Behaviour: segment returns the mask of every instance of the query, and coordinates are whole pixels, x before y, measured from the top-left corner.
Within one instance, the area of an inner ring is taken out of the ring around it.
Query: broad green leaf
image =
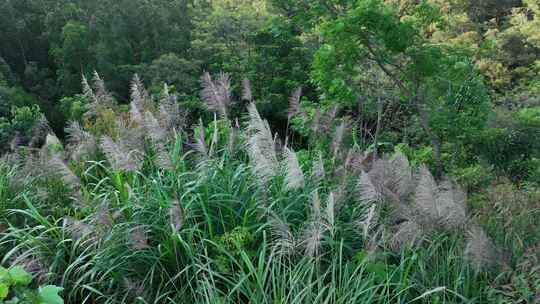
[[[9,286],[7,284],[1,283],[0,284],[0,300],[2,300],[6,298],[9,292]]]
[[[22,266],[15,266],[9,269],[9,275],[14,285],[27,285],[31,283],[32,279],[32,275],[27,272]]]
[[[40,304],[64,304],[64,303],[63,299],[59,296],[59,292],[60,292],[64,289],[59,287],[51,285],[45,285],[47,286],[40,287],[38,293],[40,300]]]

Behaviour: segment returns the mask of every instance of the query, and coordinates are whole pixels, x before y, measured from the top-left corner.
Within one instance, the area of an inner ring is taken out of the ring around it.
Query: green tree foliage
[[[75,21],[70,21],[62,28],[61,39],[61,43],[58,47],[54,47],[50,52],[59,68],[57,69],[58,81],[64,89],[66,93],[71,93],[79,91],[81,74],[82,76],[87,68],[91,66],[92,61],[92,55],[90,45],[90,33],[87,26]]]
[[[413,19],[401,19],[395,10],[379,1],[367,0],[358,2],[357,6],[338,17],[324,22],[322,26],[322,34],[324,42],[317,54],[314,63],[313,79],[322,90],[323,98],[328,99],[332,102],[341,102],[347,105],[353,105],[359,98],[354,84],[359,75],[368,73],[366,69],[373,68],[378,69],[399,92],[401,100],[417,112],[421,125],[431,140],[434,147],[437,161],[441,161],[441,141],[451,140],[456,141],[470,136],[483,127],[488,112],[487,95],[481,79],[466,53],[459,49],[439,46],[425,39],[419,30],[418,21],[436,19],[430,15],[433,11],[422,6],[418,7]]]
[[[535,140],[530,139],[540,137],[540,108],[536,107],[532,108],[527,108],[515,111],[499,110],[494,117],[490,119],[491,128],[487,129],[476,135],[478,142],[475,146],[480,155],[494,165],[496,169],[506,174],[515,180],[527,178],[529,174],[533,174],[538,170],[540,155],[540,144]]]
[[[303,87],[303,95],[310,96],[309,77],[310,61],[313,51],[303,43],[298,33],[290,22],[280,17],[275,17],[255,32],[250,40],[254,47],[254,51],[248,64],[248,69],[245,77],[249,79],[253,85],[255,98],[265,106],[261,110],[267,114],[272,122],[284,121],[287,116],[286,112],[289,95],[298,87]]]
[[[0,27],[5,30],[1,36],[0,54],[9,62],[15,72],[20,76],[26,89],[30,89],[34,82],[23,75],[28,65],[33,61],[39,73],[57,82],[60,87],[58,91],[52,90],[54,84],[47,88],[50,92],[35,90],[41,97],[54,98],[76,93],[79,88],[81,73],[89,74],[95,69],[107,76],[115,74],[115,78],[111,77],[111,86],[119,91],[124,88],[133,71],[131,67],[157,59],[162,54],[173,52],[185,57],[189,49],[191,38],[191,20],[189,16],[189,4],[186,0],[164,1],[113,1],[107,0],[91,1],[73,0],[15,1],[5,0],[0,3],[2,15]],[[125,78],[116,80],[119,75]]]
[[[199,78],[202,72],[201,70],[200,61],[194,60],[189,60],[180,57],[174,53],[168,53],[161,56],[142,68],[144,74],[148,79],[152,86],[151,90],[161,90],[164,83],[173,86],[177,92],[190,96],[196,94],[198,86]]]
[[[254,45],[250,42],[250,37],[263,26],[269,19],[269,14],[266,8],[265,1],[245,1],[241,0],[225,1],[218,1],[214,0],[209,2],[209,7],[199,6],[194,9],[195,19],[192,46],[194,53],[193,55],[204,63],[203,68],[214,72],[221,70],[225,70],[232,73],[242,75],[248,67],[248,61],[253,51]]]

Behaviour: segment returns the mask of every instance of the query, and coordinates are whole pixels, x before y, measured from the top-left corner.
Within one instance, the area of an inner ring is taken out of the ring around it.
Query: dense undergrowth
[[[540,204],[540,193],[534,189],[519,188],[501,179],[484,189],[467,194],[448,176],[433,177],[429,169],[421,164],[412,165],[401,151],[384,155],[361,151],[349,134],[347,121],[337,117],[331,110],[310,126],[314,135],[307,148],[295,152],[293,140],[280,140],[256,110],[247,81],[242,99],[234,105],[240,116],[233,119],[229,77],[223,73],[215,80],[205,74],[202,96],[216,116],[208,125],[189,121],[166,87],[159,97],[150,97],[137,77],[133,82],[129,112],[116,105],[98,75],[92,87],[84,80],[84,94],[92,103],[82,122],[72,122],[66,130],[69,139],[62,145],[43,119],[34,130],[34,147],[18,146],[0,162],[0,251],[3,266],[22,266],[33,275],[33,285],[52,284],[63,288],[65,303],[537,303],[540,299]],[[299,91],[290,98],[293,105],[299,98]],[[291,117],[304,114],[296,108]]]

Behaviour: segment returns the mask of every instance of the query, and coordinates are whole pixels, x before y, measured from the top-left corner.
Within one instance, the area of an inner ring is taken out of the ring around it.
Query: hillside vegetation
[[[540,106],[540,5],[535,1],[404,0],[272,1],[158,1],[0,0],[0,72],[0,303],[536,303],[540,303]]]

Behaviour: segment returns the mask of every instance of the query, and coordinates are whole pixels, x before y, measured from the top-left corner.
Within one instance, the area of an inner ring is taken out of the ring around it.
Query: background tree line
[[[94,1],[70,0],[0,0],[0,149],[7,152],[10,142],[30,137],[33,124],[44,114],[60,135],[68,120],[81,120],[88,102],[81,93],[81,75],[91,79],[92,71],[98,71],[120,104],[129,98],[129,81],[136,72],[141,75],[150,92],[159,93],[165,83],[180,96],[179,102],[192,113],[202,114],[203,103],[198,96],[201,73],[223,71],[233,75],[234,93],[240,95],[241,79],[249,79],[262,113],[274,128],[289,131],[296,145],[303,145],[308,141],[309,125],[322,113],[348,117],[357,143],[378,152],[398,148],[406,152],[411,159],[430,163],[441,170],[451,171],[475,187],[482,183],[485,176],[501,172],[516,180],[540,181],[539,159],[540,147],[535,139],[540,133],[540,29],[540,6],[536,0],[447,0],[325,1],[269,0],[247,1],[148,0]],[[302,87],[301,107],[303,115],[291,117],[288,97],[297,87]]]

